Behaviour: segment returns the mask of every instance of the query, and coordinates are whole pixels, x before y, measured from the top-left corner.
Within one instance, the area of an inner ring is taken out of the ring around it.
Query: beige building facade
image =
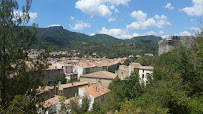
[[[80,81],[86,81],[90,83],[99,83],[104,86],[107,87],[108,87],[110,82],[112,82],[112,81],[117,75],[113,73],[106,71],[100,71],[92,73],[91,73],[80,76]]]

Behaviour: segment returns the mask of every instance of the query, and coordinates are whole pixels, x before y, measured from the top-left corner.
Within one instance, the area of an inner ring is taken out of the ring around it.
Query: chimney
[[[88,82],[88,88],[90,86],[90,82]]]
[[[97,85],[96,87],[96,93],[97,91]]]
[[[73,85],[74,85],[73,81],[72,84]]]

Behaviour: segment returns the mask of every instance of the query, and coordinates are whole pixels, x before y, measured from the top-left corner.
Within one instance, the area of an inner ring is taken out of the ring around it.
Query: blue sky
[[[32,6],[30,11],[31,19],[30,23],[34,22],[38,23],[38,26],[44,28],[50,26],[54,26],[61,25],[66,29],[71,31],[83,33],[88,35],[101,34],[106,34],[114,36],[121,39],[125,39],[141,35],[154,35],[163,37],[169,35],[190,35],[192,31],[199,31],[199,21],[203,15],[203,0],[32,0]],[[22,0],[18,4],[23,4]]]

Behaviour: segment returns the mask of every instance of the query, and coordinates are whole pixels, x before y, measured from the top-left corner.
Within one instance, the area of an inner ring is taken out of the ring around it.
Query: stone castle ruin
[[[158,54],[160,55],[176,48],[176,47],[181,45],[189,47],[191,46],[192,42],[194,42],[194,37],[192,36],[170,36],[168,37],[167,37],[164,39],[158,42],[159,46],[159,52]]]

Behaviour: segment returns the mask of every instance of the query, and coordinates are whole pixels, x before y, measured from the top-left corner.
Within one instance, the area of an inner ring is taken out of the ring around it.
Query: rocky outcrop
[[[169,36],[171,37],[166,37],[166,38],[158,42],[159,46],[159,52],[158,54],[160,55],[174,49],[179,46],[181,45],[189,47],[191,46],[192,42],[194,42],[194,37],[192,36]]]

